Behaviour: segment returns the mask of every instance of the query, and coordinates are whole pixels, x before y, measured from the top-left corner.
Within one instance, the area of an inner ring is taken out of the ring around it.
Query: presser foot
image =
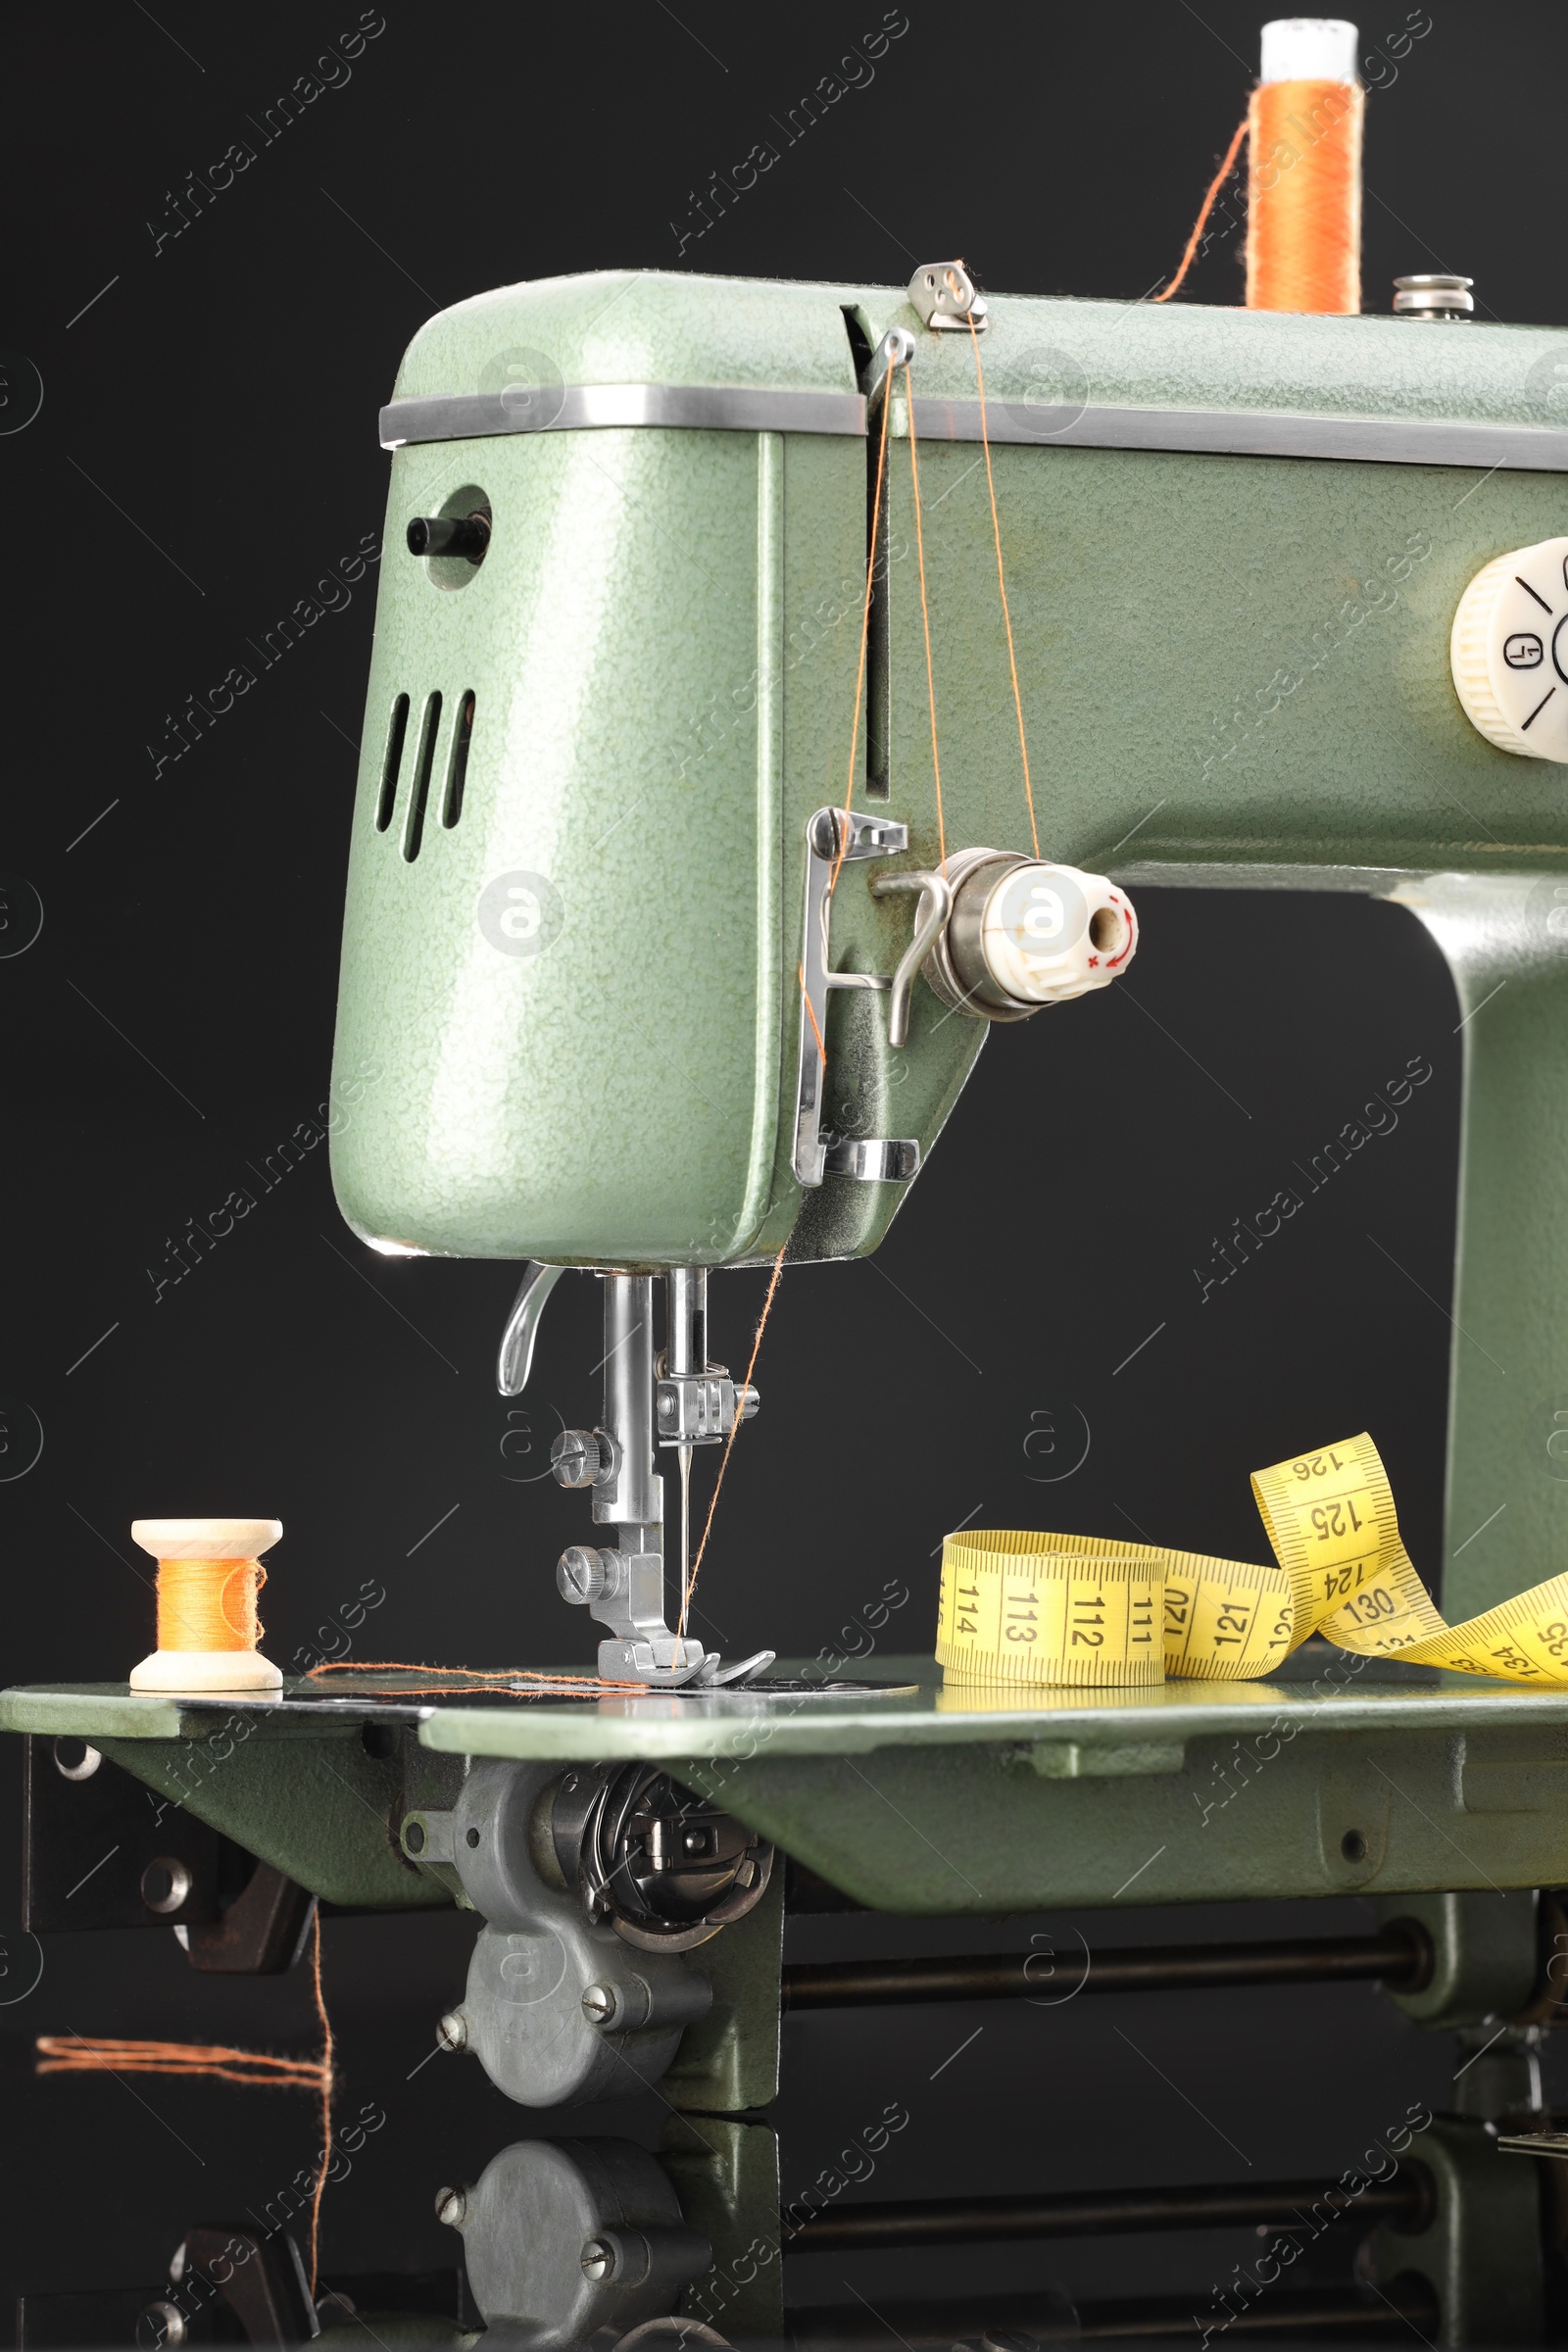
[[[763,1649],[735,1664],[724,1666],[718,1653],[707,1651],[699,1641],[669,1635],[604,1641],[599,1647],[599,1673],[604,1680],[643,1682],[657,1689],[710,1689],[743,1683],[772,1665],[776,1652]]]
[[[704,1687],[742,1685],[751,1681],[764,1672],[774,1663],[777,1653],[770,1649],[762,1649],[748,1658],[727,1667],[721,1667],[716,1655],[711,1661],[713,1670],[711,1674],[704,1678]]]

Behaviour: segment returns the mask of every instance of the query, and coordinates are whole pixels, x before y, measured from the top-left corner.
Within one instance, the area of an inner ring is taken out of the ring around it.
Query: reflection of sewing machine
[[[602,1428],[562,1437],[556,1466],[620,1546],[572,1546],[558,1573],[607,1627],[600,1671],[671,1687],[645,1696],[449,1704],[287,1688],[281,1704],[70,1690],[11,1694],[13,1727],[84,1740],[265,1863],[241,1899],[273,1922],[309,1894],[386,1909],[463,1900],[488,1921],[448,2036],[526,2102],[598,2094],[627,2066],[697,2108],[760,2104],[775,2082],[779,1896],[770,1840],[868,1906],[936,1913],[1203,1897],[1554,1885],[1567,1870],[1556,1790],[1568,1698],[1392,1669],[1304,1671],[1276,1684],[1074,1694],[920,1690],[769,1695],[668,1628],[659,1456],[723,1442],[755,1399],[707,1353],[708,1270],[873,1250],[954,1104],[990,1024],[1101,979],[1135,936],[1125,889],[1143,879],[1372,891],[1413,906],[1444,947],[1465,1008],[1467,1095],[1448,1511],[1466,1529],[1509,1499],[1505,1563],[1461,1553],[1446,1598],[1459,1616],[1559,1568],[1560,1485],[1541,1474],[1568,1379],[1555,1177],[1568,1022],[1558,897],[1568,886],[1554,621],[1531,633],[1507,599],[1566,600],[1535,558],[1480,588],[1464,713],[1450,678],[1450,626],[1469,583],[1503,551],[1540,548],[1557,526],[1568,444],[1539,405],[1568,337],[1481,326],[996,299],[983,324],[959,270],[917,272],[914,292],[613,274],[522,287],[464,304],[420,332],[382,425],[398,454],[351,868],[338,1065],[364,1092],[333,1163],[347,1218],[380,1249],[531,1260],[501,1352],[504,1386],[522,1386],[547,1291],[564,1265],[603,1271],[607,1398]],[[978,346],[1043,851],[1034,858],[980,448]],[[197,1927],[221,1905],[216,1861],[158,1879],[152,1916]],[[844,801],[867,555],[876,563],[859,752]],[[1202,1810],[1232,1758],[1259,1784],[1234,1810]],[[52,1821],[94,1781],[56,1782],[37,1750]],[[866,546],[885,416],[884,545]],[[668,1276],[662,1363],[654,1354],[655,1276]],[[937,704],[943,797],[940,838],[928,700]],[[910,387],[923,510],[911,500]]]
[[[1229,2328],[1355,2343],[1416,2331],[1429,2344],[1549,2343],[1566,2273],[1553,2116],[1538,2113],[1500,2155],[1495,2125],[1466,2088],[1460,2111],[1437,2115],[1421,2100],[1389,2107],[1370,2148],[1363,2120],[1354,2162],[1336,2178],[1299,2165],[1288,2176],[1091,2187],[1031,2186],[1000,2195],[865,2196],[831,2167],[803,2194],[781,2193],[779,2152],[765,2121],[670,2118],[657,2154],[624,2136],[523,2137],[494,2154],[475,2180],[436,2189],[435,2215],[462,2246],[462,2265],[409,2275],[329,2269],[313,2305],[295,2232],[273,2206],[230,2226],[186,2229],[166,2278],[141,2290],[24,2296],[19,2313],[24,2344],[115,2346],[357,2339],[457,2352],[496,2339],[537,2352],[624,2352],[662,2338],[770,2352],[865,2352],[896,2337],[913,2352],[984,2352],[1083,2338],[1139,2343]],[[968,2293],[865,2295],[863,2255],[936,2249],[976,2281]],[[382,2241],[400,2254],[432,2184],[416,2175],[381,2190]],[[898,2100],[841,2158],[867,2183],[910,2118]],[[1153,2258],[1171,2278],[1162,2293],[1103,2293],[1109,2251],[1125,2272]],[[1037,2274],[1032,2287],[995,2283],[999,2246]],[[204,2184],[206,2210],[224,2206],[222,2180]]]

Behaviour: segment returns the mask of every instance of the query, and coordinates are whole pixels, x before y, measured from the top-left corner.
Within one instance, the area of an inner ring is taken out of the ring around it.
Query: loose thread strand
[[[1006,591],[999,513],[994,478],[991,447],[988,434],[985,385],[976,326],[971,315],[969,328],[974,357],[979,402],[981,434],[993,524],[1000,593],[1005,630],[1011,682],[1019,738],[1024,787],[1035,858],[1040,858],[1040,844],[1033,794],[1009,605]]]
[[[908,418],[908,434],[911,462],[911,476],[916,531],[919,581],[924,641],[941,871],[946,873],[945,824],[937,735],[937,723],[927,586],[923,550],[923,531],[918,474],[917,440],[914,417],[914,406],[907,363],[904,367]]]
[[[738,1410],[726,1439],[697,1555],[691,1566],[683,1595],[677,1629],[677,1636],[684,1641],[690,1607],[700,1570],[707,1547],[732,1447],[741,1423]],[[743,1385],[750,1387],[758,1360],[763,1334],[778,1287],[788,1242],[780,1247],[774,1264],[757,1328]]]
[[[291,2060],[220,2045],[185,2044],[155,2040],[47,2035],[36,2036],[37,2075],[101,2072],[122,2074],[150,2073],[171,2076],[199,2076],[262,2087],[316,2089],[318,2085],[321,2069],[318,2060]]]
[[[1168,302],[1180,288],[1197,254],[1203,229],[1221,188],[1234,170],[1242,143],[1250,128],[1250,115],[1249,111],[1235,131],[1223,161],[1207,191],[1177,270],[1170,282],[1153,300],[1156,305]]]
[[[318,1679],[336,1672],[362,1676],[384,1674],[428,1674],[449,1678],[430,1686],[403,1686],[383,1695],[399,1698],[422,1696],[454,1696],[527,1686],[530,1695],[583,1696],[640,1694],[650,1688],[645,1683],[514,1668],[487,1670],[432,1665],[425,1662],[334,1660],[321,1662],[308,1671],[307,1679]]]
[[[321,2151],[313,2198],[310,2239],[310,2291],[314,2304],[318,2283],[320,2206],[333,2152],[332,2099],[334,2040],[323,1993],[321,1970],[321,1931],[318,1905],[313,1913],[312,1969],[314,2000],[322,2034],[322,2054],[319,2066]]]
[[[825,1067],[826,1059],[825,1045],[818,1019],[806,986],[804,964],[798,967],[798,978],[804,1004],[812,1033],[820,1064]]]
[[[319,1910],[313,1917],[312,1969],[314,2002],[323,2040],[319,2058],[292,2059],[221,2045],[122,2037],[39,2034],[35,2039],[38,2076],[73,2073],[146,2074],[223,2081],[242,2085],[315,2090],[319,2102],[321,2148],[312,2202],[310,2239],[310,2290],[314,2301],[318,2282],[320,2205],[333,2155],[332,2096],[335,2044],[322,1985]]]

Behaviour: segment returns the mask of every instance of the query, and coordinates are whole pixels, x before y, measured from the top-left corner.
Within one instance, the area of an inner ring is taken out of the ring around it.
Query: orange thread
[[[824,1067],[826,1062],[825,1046],[817,1017],[805,982],[804,964],[798,967],[798,981],[815,1043],[820,1064]]]
[[[197,2075],[247,2084],[282,2088],[316,2088],[320,2082],[321,2060],[289,2059],[225,2046],[108,2037],[38,2035],[34,2044],[41,2057],[34,2071],[39,2075],[94,2072]]]
[[[1035,858],[1040,857],[1040,845],[1033,799],[1020,689],[1005,583],[999,516],[987,424],[986,394],[976,326],[971,314],[969,327],[974,356],[979,400],[981,436],[988,481],[1001,600],[1004,620],[1012,690],[1019,736],[1025,793]]]
[[[160,1559],[157,1572],[157,1646],[163,1650],[217,1653],[254,1651],[263,1632],[257,1616],[257,1597],[267,1572],[255,1559]]]
[[[927,677],[941,871],[946,871],[945,828],[937,737],[937,726],[930,628],[919,486],[914,406],[907,363],[904,367],[906,399],[921,604]]]
[[[397,1697],[455,1695],[525,1684],[542,1695],[633,1694],[645,1692],[649,1687],[643,1683],[517,1669],[486,1670],[433,1666],[420,1662],[366,1662],[346,1660],[323,1662],[309,1670],[307,1679],[317,1679],[335,1672],[364,1676],[387,1674],[432,1674],[449,1679],[426,1687],[401,1687],[382,1695]]]
[[[847,821],[852,808],[870,622],[891,410],[891,380],[884,378],[881,426],[858,660],[853,724],[844,813]],[[849,826],[846,820],[829,882],[829,899],[835,890],[849,842]]]
[[[698,1552],[690,1570],[683,1595],[676,1636],[684,1640],[690,1605],[709,1540],[732,1447],[741,1423],[738,1411],[726,1439]],[[770,1280],[756,1332],[743,1385],[750,1386],[758,1359],[764,1330],[778,1286],[788,1241],[781,1247],[774,1261]]]
[[[310,2289],[313,2299],[317,2289],[319,2209],[333,2151],[332,2104],[334,2040],[321,1982],[319,1911],[313,1915],[312,1974],[315,2004],[322,2034],[322,2055],[314,2059],[290,2059],[229,2046],[132,2038],[37,2035],[35,2071],[39,2076],[71,2073],[150,2074],[219,2080],[243,2085],[316,2090],[319,2099],[322,2144],[313,2198],[310,2242]]]
[[[1259,310],[1353,316],[1360,311],[1361,159],[1365,94],[1358,83],[1299,78],[1259,85],[1250,99],[1250,212],[1247,247],[1247,305]]]
[[[1250,129],[1250,112],[1237,127],[1221,165],[1208,188],[1178,269],[1170,282],[1153,300],[1156,305],[1170,300],[1180,288],[1197,254],[1204,226],[1221,188],[1235,167],[1242,142]]]
[[[313,1911],[312,1970],[315,2003],[322,2034],[322,2053],[319,2065],[319,2090],[322,2139],[319,2165],[313,2197],[310,2241],[310,2291],[313,2303],[318,2289],[319,2212],[333,2148],[332,2105],[334,2042],[324,1999],[321,1973],[321,1930],[318,1906]]]

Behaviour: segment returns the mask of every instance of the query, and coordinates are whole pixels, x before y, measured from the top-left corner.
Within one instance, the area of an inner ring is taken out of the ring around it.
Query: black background
[[[0,443],[10,559],[6,866],[42,904],[42,930],[0,965],[10,1120],[3,1393],[29,1409],[44,1433],[34,1466],[0,1483],[6,1680],[117,1679],[152,1644],[150,1566],[129,1544],[142,1514],[274,1512],[269,1651],[286,1662],[370,1577],[388,1597],[357,1638],[357,1655],[458,1663],[589,1662],[586,1629],[555,1596],[552,1563],[585,1522],[542,1474],[557,1420],[592,1419],[600,1351],[595,1286],[564,1282],[548,1317],[526,1407],[493,1386],[514,1269],[386,1261],[362,1249],[337,1218],[323,1148],[188,1275],[154,1298],[187,1216],[202,1217],[325,1101],[348,820],[374,603],[373,570],[177,762],[155,768],[170,717],[378,530],[387,466],[374,417],[412,332],[433,312],[491,286],[605,266],[902,283],[916,261],[961,251],[983,286],[1136,298],[1168,275],[1255,71],[1257,10],[1217,0],[1074,12],[972,10],[909,0],[907,27],[856,89],[679,257],[678,232],[711,171],[725,172],[883,13],[864,7],[596,9],[390,3],[348,75],[269,145],[253,124],[358,12],[302,6],[44,15],[12,37],[10,406]],[[883,1644],[928,1649],[942,1531],[968,1515],[1260,1555],[1247,1471],[1369,1427],[1377,1435],[1413,1556],[1439,1576],[1460,1046],[1442,959],[1414,920],[1383,905],[1325,897],[1147,893],[1133,975],[1106,997],[1002,1033],[874,1261],[785,1275],[758,1373],[764,1410],[737,1447],[704,1578],[703,1639],[738,1650],[830,1647],[891,1577],[911,1596]],[[1474,274],[1481,313],[1535,322],[1565,313],[1552,231],[1568,25],[1544,6],[1463,14],[1438,0],[1429,30],[1398,59],[1399,6],[1363,22],[1368,121],[1364,303],[1388,301],[1396,271],[1458,268]],[[16,2285],[107,2284],[156,2271],[186,2223],[243,2201],[214,2186],[220,2161],[261,2168],[305,2156],[309,2126],[250,2094],[151,2084],[152,2121],[108,2083],[27,2092],[15,2144],[34,2186],[70,2156],[81,2198],[27,2196],[7,2268]],[[1234,2162],[1095,2019],[989,2020],[968,2059],[924,2090],[917,2137],[933,2154],[971,2132],[980,2176],[1045,2178],[1027,2127],[1050,2104],[1063,2178],[1221,2177]],[[1336,2169],[1447,2064],[1373,1993],[1222,2002],[1214,2020],[1252,2054],[1230,2081],[1229,2130],[1255,2152]],[[193,1984],[163,1933],[51,1941],[43,1984],[12,2009],[14,2071],[27,2035],[179,2030],[300,2046],[310,2033],[303,1986]],[[446,2173],[471,2174],[527,2120],[458,2069],[429,2068],[400,2117],[377,2180],[333,2192],[345,2261],[451,2257],[427,2194]],[[467,1930],[456,1919],[342,1923],[328,1931],[329,1982],[371,2076],[398,2084],[457,1990]],[[923,2085],[965,2013],[795,2028],[784,2123],[808,2178],[812,2138],[850,2131],[906,2080]],[[1435,1072],[1392,1134],[1373,1143],[1241,1275],[1202,1303],[1195,1272],[1237,1214],[1249,1216],[1414,1055]],[[715,1352],[744,1363],[761,1284],[719,1278],[711,1301]],[[173,197],[238,138],[256,162],[174,234]],[[1164,2067],[1197,2013],[1129,2004],[1129,2029]],[[1203,259],[1187,291],[1240,299],[1235,239]],[[869,1949],[993,1933],[881,1928]],[[31,1450],[26,1413],[12,1413],[12,1472]],[[13,890],[13,932],[30,928],[27,890]]]

